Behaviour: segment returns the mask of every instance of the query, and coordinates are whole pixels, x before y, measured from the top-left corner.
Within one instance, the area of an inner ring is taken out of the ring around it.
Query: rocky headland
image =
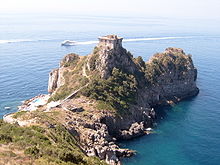
[[[25,102],[17,113],[4,116],[4,121],[11,123],[16,123],[21,126],[28,127],[38,126],[50,129],[55,129],[58,125],[62,125],[71,135],[75,139],[77,147],[81,150],[85,157],[98,157],[101,165],[102,160],[111,165],[121,164],[120,158],[132,156],[135,152],[128,149],[122,149],[117,144],[117,140],[126,140],[150,133],[152,127],[155,120],[156,114],[153,107],[159,105],[165,105],[174,104],[186,98],[197,95],[199,91],[196,85],[197,73],[197,69],[194,67],[191,55],[187,55],[181,48],[167,48],[164,52],[155,54],[145,63],[141,57],[134,58],[130,52],[123,48],[122,43],[122,38],[115,35],[109,35],[104,37],[99,37],[99,43],[94,49],[92,53],[86,56],[80,56],[74,53],[66,55],[60,62],[60,67],[51,71],[49,75],[48,92],[51,94],[39,96],[31,100]],[[29,107],[38,107],[33,110]],[[41,156],[36,154],[37,158]],[[38,102],[36,106],[33,105]],[[77,163],[76,161],[71,163]]]

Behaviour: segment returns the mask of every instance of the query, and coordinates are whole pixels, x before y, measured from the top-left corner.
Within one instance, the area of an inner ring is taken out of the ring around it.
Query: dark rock
[[[172,104],[180,101],[181,100],[198,94],[199,90],[196,85],[197,69],[195,68],[190,55],[186,55],[182,49],[178,48],[167,48],[164,52],[155,54],[147,63],[141,62],[141,66],[137,61],[127,50],[122,47],[122,38],[111,34],[110,36],[100,37],[99,42],[93,54],[89,55],[84,65],[90,71],[95,71],[95,75],[86,75],[87,77],[92,76],[99,76],[104,79],[108,79],[111,75],[113,69],[116,68],[135,77],[138,83],[138,87],[135,98],[136,104],[131,104],[124,115],[116,115],[110,111],[100,111],[99,114],[87,114],[82,118],[73,117],[68,119],[66,127],[77,136],[81,147],[88,156],[97,156],[112,165],[120,164],[120,157],[131,157],[136,152],[126,149],[119,148],[115,141],[121,139],[129,139],[146,134],[145,133],[146,129],[155,125],[156,112],[151,107],[158,105]],[[58,69],[51,72],[48,88],[49,92],[53,92],[58,88],[64,84],[62,77],[65,70],[62,70],[71,63],[77,61],[78,57],[73,54],[65,57],[60,64],[61,68]],[[82,112],[84,108],[71,105],[65,108],[73,112]],[[92,56],[94,58],[92,64],[91,63]],[[81,103],[87,103],[86,101]]]

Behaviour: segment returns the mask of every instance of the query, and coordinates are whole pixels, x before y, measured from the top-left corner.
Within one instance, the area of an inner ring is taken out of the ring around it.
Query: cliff
[[[51,94],[47,104],[38,108],[38,112],[46,113],[55,111],[61,113],[53,119],[63,125],[76,138],[79,143],[79,147],[89,156],[96,156],[110,164],[120,164],[120,158],[130,156],[135,153],[127,149],[121,149],[117,144],[117,140],[122,139],[130,139],[148,133],[153,124],[156,115],[154,111],[153,107],[157,105],[172,104],[188,97],[195,96],[199,91],[196,85],[197,71],[193,64],[191,56],[184,53],[183,49],[177,48],[167,48],[164,52],[155,54],[149,61],[144,62],[141,57],[134,58],[131,53],[122,47],[122,39],[114,35],[104,36],[99,38],[99,43],[94,49],[92,53],[86,56],[80,56],[76,54],[68,54],[60,63],[60,67],[52,71],[49,75],[49,79],[48,90]],[[21,122],[21,118],[11,119],[14,115],[4,118],[17,123]],[[40,120],[34,120],[30,124],[46,124]],[[31,111],[24,115],[30,116]],[[38,115],[36,119],[42,119]]]

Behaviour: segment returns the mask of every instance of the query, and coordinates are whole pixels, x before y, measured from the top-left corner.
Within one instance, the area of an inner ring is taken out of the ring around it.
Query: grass
[[[135,104],[136,102],[136,98],[137,82],[134,76],[132,75],[127,74],[123,72],[118,69],[114,68],[112,72],[112,76],[105,80],[106,79],[94,79],[86,88],[81,91],[81,94],[87,97],[89,97],[95,100],[99,101],[97,107],[99,109],[103,109],[108,110],[107,107],[111,110],[115,110],[119,113],[120,113],[129,109],[130,104]]]
[[[17,156],[14,152],[10,151],[5,151],[2,153],[1,151],[0,156],[1,157],[16,157]]]
[[[70,95],[73,90],[73,89],[68,87],[66,83],[65,85],[61,86],[56,92],[55,94],[51,96],[48,100],[48,102],[61,100],[64,99],[69,95]]]
[[[57,124],[54,128],[46,128],[37,126],[25,127],[19,127],[18,125],[14,125],[6,123],[0,120],[0,144],[8,144],[20,147],[20,149],[24,151],[24,154],[30,157],[35,160],[36,164],[66,165],[73,165],[77,164],[84,165],[89,165],[94,164],[101,165],[105,164],[97,158],[92,157],[88,157],[82,152],[78,146],[77,142],[74,137],[70,134],[66,128],[61,125]],[[17,155],[10,151],[3,154],[1,152],[0,157],[3,156],[13,157]]]
[[[176,52],[172,52],[174,53],[156,53],[146,65],[145,72],[145,76],[147,80],[150,85],[156,84],[159,82],[157,81],[160,76],[164,74],[169,73],[172,71],[175,71],[178,75],[178,79],[180,80],[184,80],[184,72],[187,72],[188,70],[187,66],[191,63],[192,63],[192,60],[190,55],[186,55],[182,53]]]
[[[89,64],[90,68],[92,71],[96,69],[96,67],[98,60],[99,54],[99,50],[96,46],[93,51],[93,55],[91,56],[89,60]]]
[[[73,92],[85,85],[89,82],[88,78],[85,77],[81,75],[73,75],[68,78],[68,81],[66,78],[66,82],[65,85],[61,86],[56,92],[56,93],[49,98],[48,102],[61,100],[66,98],[68,96]]]
[[[18,111],[20,112],[16,112],[13,116],[13,118],[17,119],[18,118],[24,115],[27,111]]]
[[[96,104],[96,108],[99,110],[110,110],[115,111],[115,110],[111,105],[106,102],[99,100],[98,100]]]
[[[66,70],[63,75],[65,80],[65,84],[58,88],[56,92],[49,98],[48,102],[62,100],[64,99],[73,92],[85,85],[89,82],[89,79],[82,75],[83,67],[87,59],[87,57],[80,57],[80,61],[79,59],[77,65],[76,65],[70,70]]]
[[[71,67],[69,66],[74,67],[75,67],[78,62],[80,58],[79,55],[72,53],[67,55],[66,55],[61,62],[60,65],[66,67]]]
[[[57,121],[58,116],[61,116],[61,113],[59,111],[43,112],[43,111],[39,109],[35,111],[30,111],[26,113],[21,114],[23,115],[20,114],[19,117],[16,117],[22,119],[20,120],[25,120],[36,119],[37,123],[45,123],[49,122],[53,124],[55,124]],[[18,111],[16,114],[15,112],[15,116],[18,112],[19,113]]]

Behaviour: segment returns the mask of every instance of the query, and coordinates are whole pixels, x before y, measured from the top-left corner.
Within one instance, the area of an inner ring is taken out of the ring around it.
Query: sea
[[[51,70],[59,66],[59,62],[67,53],[76,53],[82,55],[87,55],[92,51],[97,42],[97,37],[110,34],[116,34],[124,38],[123,46],[132,53],[134,57],[142,56],[145,61],[149,59],[155,53],[164,51],[168,47],[175,47],[182,48],[187,54],[191,54],[195,65],[198,70],[198,74],[197,85],[200,90],[198,96],[184,100],[177,104],[169,107],[160,107],[156,108],[158,115],[153,134],[143,136],[132,140],[119,142],[119,145],[124,148],[129,148],[136,151],[136,155],[130,158],[123,159],[123,164],[128,165],[220,165],[220,21],[212,19],[200,19],[186,18],[184,19],[176,18],[138,16],[96,16],[61,14],[13,14],[9,13],[0,15],[0,118],[9,113],[16,112],[19,105],[25,100],[40,94],[47,94],[48,75]],[[61,42],[65,40],[70,40],[78,42],[73,46],[61,46]]]

